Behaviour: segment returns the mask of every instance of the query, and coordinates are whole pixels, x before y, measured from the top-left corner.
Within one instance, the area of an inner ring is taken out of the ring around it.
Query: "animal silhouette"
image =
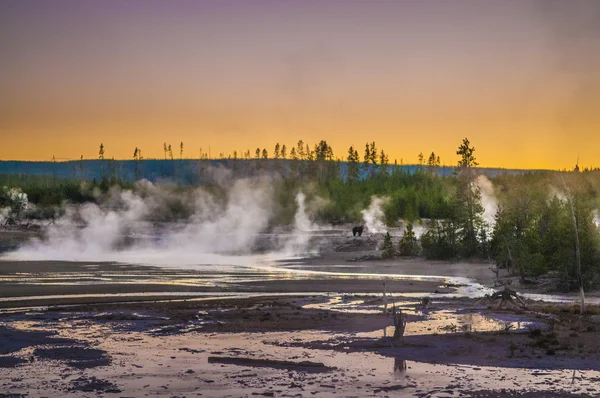
[[[361,225],[362,226],[357,226],[353,227],[352,232],[354,237],[355,236],[361,236],[363,232],[363,226]]]

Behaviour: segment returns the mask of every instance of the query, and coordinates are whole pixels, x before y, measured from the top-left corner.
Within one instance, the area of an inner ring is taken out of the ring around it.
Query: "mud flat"
[[[432,294],[445,294],[457,292],[452,282],[452,278],[441,276],[447,269],[448,263],[438,263],[424,267],[427,263],[419,259],[401,261],[397,264],[375,260],[357,263],[346,261],[342,258],[329,260],[327,264],[315,265],[312,258],[283,261],[272,261],[268,257],[256,256],[254,266],[174,266],[164,267],[115,262],[17,261],[8,258],[0,259],[0,308],[46,305],[104,302],[176,299],[224,294],[243,294],[368,293],[382,293],[384,282],[389,293]],[[459,267],[470,268],[469,264],[463,264]],[[483,264],[472,267],[484,268]]]
[[[390,319],[382,310],[382,296],[349,294],[331,296],[227,298],[204,300],[86,305],[23,311],[4,312],[1,316],[0,341],[0,392],[14,396],[166,396],[240,397],[245,396],[327,396],[502,397],[592,397],[600,395],[600,372],[597,359],[600,352],[600,334],[594,324],[579,318],[565,307],[550,309],[532,306],[529,310],[518,312],[473,308],[473,299],[451,299],[432,303],[428,311],[421,308],[418,300],[395,294],[389,301],[406,313],[408,320],[405,345],[393,348],[388,340]]]
[[[430,262],[420,259],[378,260],[375,237],[359,240],[341,236],[320,236],[320,255],[304,258],[282,258],[259,254],[212,265],[200,257],[195,264],[149,265],[143,262],[63,261],[16,261],[9,256],[0,261],[0,394],[17,397],[112,396],[216,397],[281,396],[357,397],[370,396],[457,397],[594,397],[600,395],[600,307],[589,304],[588,315],[580,317],[572,301],[565,304],[526,300],[527,308],[501,309],[478,303],[493,281],[489,264]],[[408,320],[403,346],[393,347],[389,338],[392,334],[391,305],[402,310]],[[421,303],[424,296],[432,301],[427,307]],[[382,296],[385,282],[386,300]]]

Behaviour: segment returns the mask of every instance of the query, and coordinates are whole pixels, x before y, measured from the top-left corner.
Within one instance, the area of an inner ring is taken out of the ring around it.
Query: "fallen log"
[[[334,370],[334,367],[329,367],[324,364],[319,362],[303,361],[298,362],[281,360],[261,359],[242,357],[226,357],[208,356],[208,363],[215,363],[230,364],[242,366],[278,368],[302,370],[312,372],[326,372]]]

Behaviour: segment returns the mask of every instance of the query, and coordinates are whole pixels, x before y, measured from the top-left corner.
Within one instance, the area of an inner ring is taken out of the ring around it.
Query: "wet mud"
[[[100,395],[185,397],[302,396],[336,397],[391,396],[436,397],[592,397],[600,395],[600,310],[591,299],[588,309],[592,315],[578,316],[573,296],[525,295],[526,309],[501,309],[478,301],[492,290],[493,277],[488,264],[430,262],[420,259],[379,260],[376,252],[377,238],[366,236],[362,240],[324,233],[315,238],[320,242],[321,255],[305,258],[275,258],[266,254],[222,258],[218,266],[199,258],[195,264],[151,264],[131,262],[131,253],[118,262],[17,261],[6,257],[0,263],[0,396],[95,397]],[[392,346],[392,307],[402,311],[407,322],[403,345]]]

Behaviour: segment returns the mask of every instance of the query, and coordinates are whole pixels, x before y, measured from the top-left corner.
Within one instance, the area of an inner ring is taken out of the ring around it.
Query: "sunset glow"
[[[276,142],[292,147],[300,139],[312,145],[323,139],[333,146],[335,156],[345,159],[350,144],[361,152],[365,142],[374,141],[389,153],[391,162],[415,163],[419,152],[439,154],[443,164],[456,164],[456,148],[465,136],[475,145],[481,166],[516,168],[572,168],[578,158],[583,166],[599,166],[600,128],[600,3],[594,0],[558,1],[312,1],[102,1],[2,1],[0,19],[0,159],[34,160],[97,158],[99,143],[104,143],[107,157],[130,159],[136,146],[143,150],[145,158],[163,158],[163,142],[177,147],[184,141],[184,158],[196,158],[210,147],[212,157],[266,147],[271,155]]]

